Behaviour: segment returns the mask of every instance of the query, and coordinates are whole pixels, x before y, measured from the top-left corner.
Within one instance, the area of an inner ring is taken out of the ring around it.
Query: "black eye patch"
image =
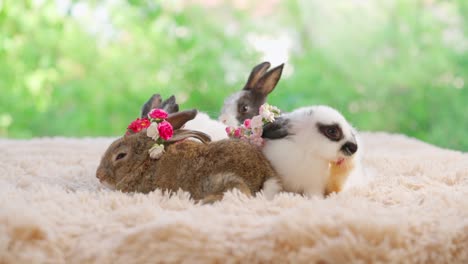
[[[342,138],[343,140],[343,133],[341,127],[337,124],[325,125],[327,124],[318,123],[317,126],[319,132],[332,141],[340,141]]]

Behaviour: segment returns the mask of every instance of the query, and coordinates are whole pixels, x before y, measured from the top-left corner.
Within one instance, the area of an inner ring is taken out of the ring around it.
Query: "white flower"
[[[269,105],[270,104],[265,103],[260,107],[259,112],[260,116],[262,116],[266,123],[267,122],[273,122],[277,116],[278,117],[280,115],[280,111],[277,107]]]
[[[270,122],[274,121],[275,118],[274,113],[273,113],[269,111],[264,111],[261,115],[265,120],[266,122]]]
[[[158,124],[156,122],[152,122],[150,126],[147,129],[147,136],[151,138],[156,141],[159,137]]]
[[[156,144],[149,150],[149,154],[152,159],[158,159],[162,156],[165,151],[164,149],[164,145]]]
[[[274,115],[270,110],[268,105],[266,104],[265,104],[260,107],[259,112],[260,115],[265,121],[270,122],[274,121]]]
[[[262,116],[260,115],[256,115],[258,116],[255,116],[251,119],[250,124],[250,128],[253,130],[257,128],[262,128],[263,126]]]
[[[275,106],[273,106],[269,105],[270,109],[269,108],[270,112],[272,112],[273,113],[275,118],[279,116],[281,113],[280,109]]]

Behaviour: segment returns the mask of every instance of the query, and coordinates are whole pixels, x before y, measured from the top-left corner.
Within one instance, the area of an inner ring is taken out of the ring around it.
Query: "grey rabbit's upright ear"
[[[179,110],[179,106],[176,102],[176,99],[174,95],[171,95],[170,97],[162,102],[160,108],[164,110],[169,114],[178,112]]]
[[[280,79],[282,74],[282,71],[284,67],[284,63],[272,69],[266,73],[259,79],[254,88],[256,91],[266,96],[273,91]]]
[[[197,114],[197,110],[195,109],[191,109],[193,110],[187,110],[175,113],[170,114],[167,119],[168,122],[172,125],[174,130],[181,128],[185,123],[195,118]]]
[[[160,94],[153,94],[150,98],[143,106],[141,110],[141,116],[142,118],[147,116],[150,111],[155,108],[160,108],[162,101]]]
[[[246,90],[251,90],[255,88],[257,83],[269,68],[270,68],[271,64],[268,62],[262,62],[253,68],[251,72],[247,82],[243,89]]]
[[[174,113],[179,111],[179,106],[176,102],[176,99],[174,95],[170,96],[167,100],[162,101],[160,94],[155,94],[150,97],[150,98],[143,106],[141,110],[141,118],[146,117],[151,110],[157,108],[162,109],[168,113]]]
[[[288,119],[280,117],[271,123],[266,124],[263,128],[263,131],[262,138],[269,139],[280,139],[290,135],[289,128],[289,119]]]

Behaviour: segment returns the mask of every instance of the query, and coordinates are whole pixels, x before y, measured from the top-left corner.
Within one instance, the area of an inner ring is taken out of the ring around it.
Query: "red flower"
[[[153,119],[166,119],[168,117],[168,113],[161,109],[154,109],[149,112],[148,116]]]
[[[143,129],[149,127],[151,123],[149,119],[147,118],[138,118],[132,122],[131,123],[127,128],[134,132],[135,133],[139,132]]]
[[[141,129],[145,128],[148,128],[151,124],[150,120],[147,118],[144,118],[140,119],[140,126],[143,128]]]
[[[173,135],[173,129],[172,125],[168,122],[166,121],[162,121],[162,122],[158,124],[158,127],[159,135],[162,139],[166,140],[170,139]]]

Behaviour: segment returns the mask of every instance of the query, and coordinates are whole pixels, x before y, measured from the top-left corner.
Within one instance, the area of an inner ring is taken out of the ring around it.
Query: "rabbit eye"
[[[124,153],[119,153],[116,157],[115,159],[116,161],[122,159],[123,158],[128,154]]]
[[[342,139],[343,138],[343,134],[341,129],[339,125],[328,125],[318,124],[319,131],[325,136],[329,139],[333,141],[338,141]]]
[[[329,137],[333,138],[337,138],[336,137],[338,133],[337,129],[335,128],[328,128],[326,131],[326,133]]]
[[[247,105],[241,105],[239,109],[239,112],[242,113],[247,113],[249,110],[249,106]]]

